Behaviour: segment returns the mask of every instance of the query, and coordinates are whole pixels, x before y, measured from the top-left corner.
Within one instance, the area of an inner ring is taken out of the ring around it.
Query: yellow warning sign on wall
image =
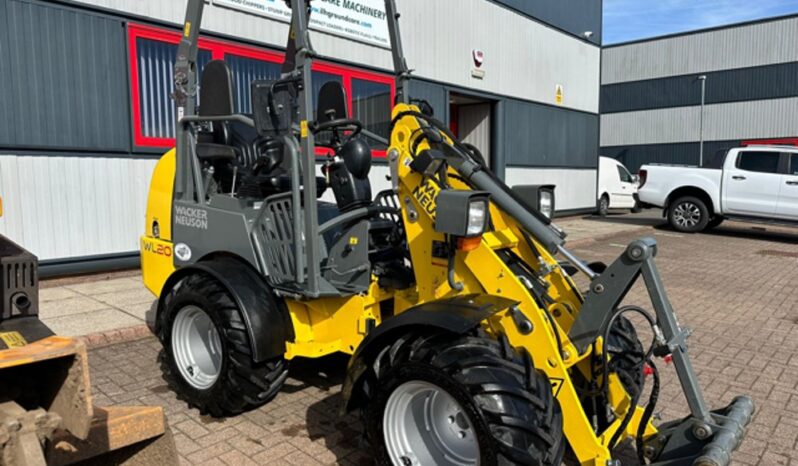
[[[556,85],[555,96],[555,102],[558,106],[563,104],[564,95],[563,90],[563,86],[559,84]]]

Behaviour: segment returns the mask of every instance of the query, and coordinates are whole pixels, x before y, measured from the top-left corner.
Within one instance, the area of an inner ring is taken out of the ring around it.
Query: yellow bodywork
[[[286,300],[295,335],[294,341],[287,343],[285,358],[318,357],[338,352],[352,354],[366,335],[368,327],[381,324],[381,303],[392,300],[392,312],[398,314],[417,304],[460,294],[483,293],[498,295],[518,301],[518,307],[533,324],[533,331],[525,336],[519,332],[509,311],[501,311],[483,323],[484,330],[493,335],[505,334],[512,346],[529,351],[537,367],[549,376],[553,392],[563,409],[564,433],[581,464],[604,466],[611,457],[607,445],[630,406],[630,398],[614,373],[609,380],[610,401],[618,418],[601,436],[597,436],[586,416],[570,374],[577,370],[592,379],[591,358],[601,351],[601,340],[584,354],[579,354],[566,336],[581,308],[582,298],[567,274],[559,268],[557,261],[537,243],[535,253],[523,239],[523,233],[513,218],[491,205],[492,231],[485,233],[479,246],[469,252],[457,251],[455,259],[456,280],[465,286],[459,293],[448,285],[446,260],[433,257],[432,241],[444,241],[444,235],[434,231],[435,201],[439,187],[411,170],[410,162],[415,155],[410,152],[419,129],[419,120],[407,115],[395,124],[391,137],[389,153],[398,154],[398,194],[416,279],[415,288],[397,291],[380,288],[374,278],[367,293],[341,298],[327,298],[311,300]],[[175,151],[170,151],[160,161],[153,176],[147,214],[147,232],[142,238],[142,265],[145,284],[156,295],[161,294],[163,285],[174,269],[172,254],[171,211],[175,164]],[[546,310],[539,308],[528,289],[497,254],[499,250],[510,250],[538,272],[542,262],[553,271],[544,276],[550,284],[549,293],[555,302],[547,310],[554,320],[550,322]],[[643,409],[636,406],[636,411],[621,440],[635,436]],[[419,111],[415,106],[397,104],[393,111],[393,118],[408,110]],[[449,181],[454,189],[471,189],[452,176]],[[160,227],[160,238],[153,238],[152,225],[156,220]],[[555,332],[560,334],[564,353],[559,354]],[[415,151],[428,149],[427,141],[421,141]],[[657,432],[650,423],[645,431],[648,436]]]
[[[599,438],[595,435],[568,372],[580,370],[589,375],[592,350],[580,355],[566,336],[579,311],[582,300],[572,282],[563,271],[558,271],[557,261],[540,245],[536,243],[537,255],[520,239],[523,233],[513,218],[491,205],[493,231],[485,234],[479,247],[471,251],[457,253],[455,265],[456,280],[462,282],[464,289],[458,293],[448,286],[446,262],[433,257],[431,249],[432,240],[444,241],[444,236],[434,230],[435,206],[438,186],[412,171],[409,162],[414,155],[409,150],[414,144],[413,136],[421,134],[418,119],[407,115],[396,124],[391,135],[391,148],[399,152],[399,203],[413,206],[402,210],[418,288],[418,301],[423,302],[462,293],[485,293],[498,295],[518,301],[518,307],[533,324],[533,331],[526,335],[520,334],[509,312],[500,312],[482,324],[489,333],[506,335],[513,347],[527,349],[538,369],[545,372],[552,383],[553,390],[563,409],[564,433],[581,464],[604,466],[611,455],[606,446],[629,408],[631,401],[616,375],[610,375],[610,397],[618,418]],[[549,293],[555,302],[548,311],[554,318],[557,329],[552,327],[544,310],[539,308],[527,288],[497,255],[499,249],[509,249],[538,272],[541,261],[556,271],[545,275],[550,284]],[[643,412],[642,408],[636,407],[636,412],[621,439],[635,436]],[[394,110],[394,117],[407,110],[419,111],[415,107],[399,104]],[[471,189],[452,176],[449,181],[453,189]],[[563,345],[563,355],[559,354],[554,331],[559,332]],[[429,147],[423,140],[415,150],[420,151]],[[657,433],[653,426],[648,425],[646,435]]]
[[[168,277],[175,271],[173,255],[174,251],[172,242],[171,221],[171,216],[176,163],[175,150],[172,149],[161,157],[154,170],[150,185],[146,215],[145,234],[140,238],[142,273],[145,286],[155,295],[159,296]],[[159,232],[156,238],[153,229],[157,223]]]

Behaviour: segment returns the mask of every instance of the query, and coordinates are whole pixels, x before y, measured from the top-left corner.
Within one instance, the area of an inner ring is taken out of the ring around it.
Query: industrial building
[[[798,16],[792,15],[608,46],[603,49],[601,100],[601,154],[618,159],[634,172],[644,163],[699,164],[703,147],[703,161],[705,165],[724,149],[754,142],[798,144]]]
[[[44,273],[60,273],[137,264],[150,174],[159,156],[172,146],[176,114],[170,99],[173,65],[186,2],[174,0],[0,0],[0,193],[5,205],[0,231],[40,256]],[[398,0],[405,51],[414,74],[410,96],[429,101],[439,119],[448,123],[461,137],[482,149],[494,171],[510,184],[556,184],[558,211],[582,211],[594,209],[598,158],[602,1],[444,0]],[[315,81],[340,80],[349,94],[351,112],[373,131],[387,135],[394,89],[383,0],[313,0],[313,44],[319,55]],[[283,58],[289,13],[280,0],[211,0],[206,6],[200,62],[223,58],[232,69],[237,85],[237,107],[242,112],[250,112],[249,80],[276,76]],[[371,173],[375,191],[388,186],[384,147],[373,145],[376,167]]]

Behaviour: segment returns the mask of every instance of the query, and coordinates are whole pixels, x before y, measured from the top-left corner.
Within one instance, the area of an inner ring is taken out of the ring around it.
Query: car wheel
[[[690,233],[700,232],[706,228],[709,221],[709,212],[705,202],[698,198],[690,196],[687,196],[676,199],[670,206],[668,216],[670,225],[676,230],[681,232]]]
[[[603,195],[602,195],[599,201],[598,210],[598,214],[603,217],[606,217],[608,213],[609,209],[609,197],[605,194]]]

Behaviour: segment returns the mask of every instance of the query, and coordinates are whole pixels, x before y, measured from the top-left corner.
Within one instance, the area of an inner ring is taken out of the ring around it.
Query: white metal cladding
[[[798,134],[798,98],[763,100],[711,105],[706,106],[704,121],[704,139],[708,141],[788,137]],[[612,146],[699,141],[700,107],[694,106],[601,115],[601,147]]]
[[[597,177],[597,169],[559,169],[507,167],[505,177],[507,186],[538,184],[556,184],[555,197],[555,207],[557,211],[576,209],[584,209],[596,207]]]
[[[598,113],[600,48],[567,35],[485,0],[410,0],[399,2],[398,9],[402,12],[401,27],[409,66],[417,71],[418,75],[439,81],[555,105],[556,85],[562,85],[564,90],[564,107]],[[485,59],[481,69],[485,71],[484,79],[480,80],[470,77],[474,65],[471,52],[475,49],[483,50]]]
[[[73,155],[63,157],[47,156],[19,156],[0,153],[0,191],[4,204],[4,214],[0,219],[0,233],[23,245],[43,260],[135,251],[139,249],[139,235],[143,232],[148,186],[156,161],[151,159],[88,157]]]
[[[402,15],[400,25],[408,63],[417,76],[470,88],[546,103],[554,104],[557,84],[564,87],[564,107],[598,113],[600,48],[558,31],[487,0],[400,0],[397,6]],[[207,3],[202,25],[205,30],[281,47],[286,45],[288,24]],[[312,35],[313,45],[322,56],[390,70],[392,63],[389,51],[313,30]],[[84,3],[178,24],[184,20],[186,0],[81,0]],[[474,67],[472,53],[475,48],[485,52],[484,80],[473,78],[470,73]]]
[[[637,43],[604,49],[602,60],[602,84],[607,84],[713,71],[798,61],[798,17],[790,18],[668,38]]]

